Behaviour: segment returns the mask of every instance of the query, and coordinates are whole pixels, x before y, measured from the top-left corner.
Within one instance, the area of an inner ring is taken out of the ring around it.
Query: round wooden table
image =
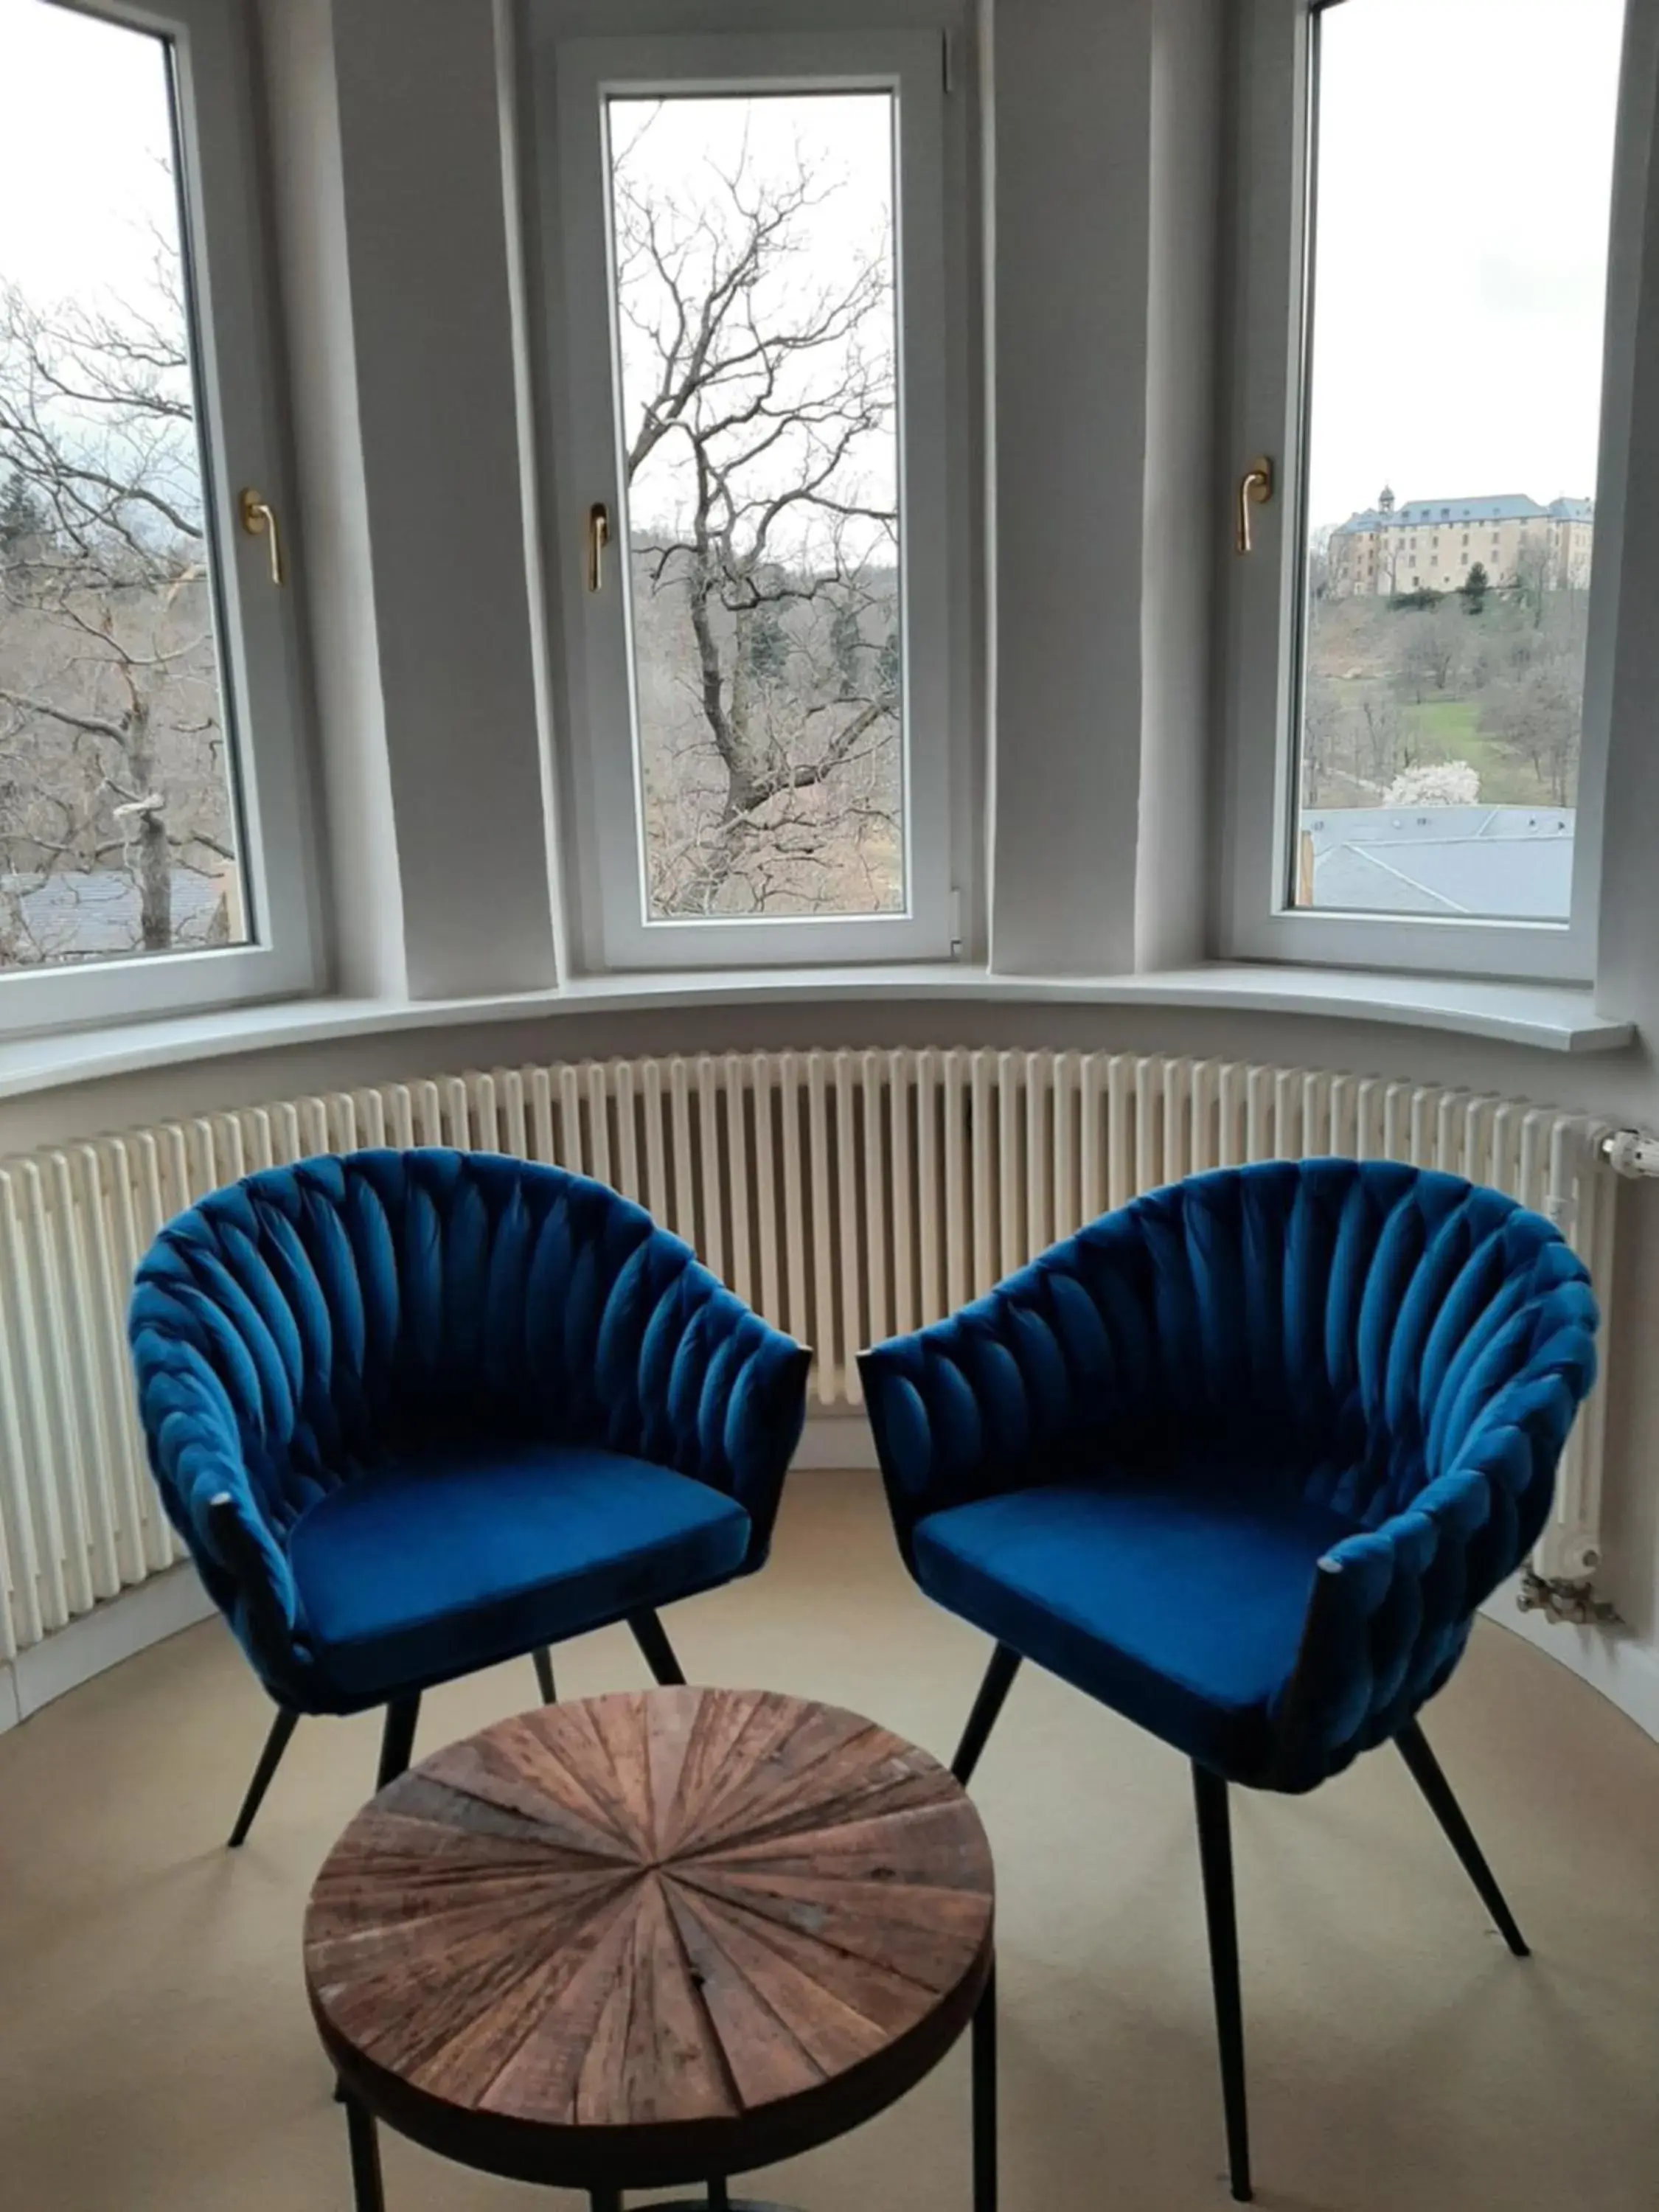
[[[702,2184],[713,2207],[726,2204],[726,2178],[799,2154],[861,2124],[914,2087],[974,2022],[974,2208],[994,2212],[996,2162],[992,1860],[980,1820],[962,1789],[933,1757],[858,1715],[772,1693],[680,1687],[544,1707],[447,1747],[387,1786],[353,1820],[319,1871],[307,1912],[303,1954],[311,2007],[344,2092],[358,2212],[383,2212],[375,2120],[463,2165],[526,2181],[589,2191],[596,2212],[616,2212],[623,2190]]]

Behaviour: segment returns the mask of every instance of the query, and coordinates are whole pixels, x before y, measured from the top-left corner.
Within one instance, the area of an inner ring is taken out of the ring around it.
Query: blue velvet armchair
[[[386,1707],[380,1784],[408,1765],[422,1690],[513,1656],[533,1654],[543,1697],[555,1694],[549,1647],[563,1638],[626,1619],[658,1680],[683,1680],[656,1608],[755,1570],[765,1561],[784,1475],[803,1422],[809,1353],[761,1322],[639,1207],[595,1181],[505,1157],[434,1150],[326,1157],[258,1174],[214,1194],[165,1228],[139,1270],[129,1321],[139,1405],[152,1467],[170,1516],[278,1711],[231,1840],[241,1843],[300,1716]]]
[[[1305,1792],[1376,1745],[1395,1741],[1513,1951],[1526,1948],[1415,1718],[1456,1667],[1479,1605],[1524,1558],[1546,1525],[1559,1453],[1594,1375],[1596,1310],[1584,1269],[1550,1223],[1461,1179],[1391,1164],[1321,1160],[1215,1172],[1147,1195],[1085,1230],[950,1319],[863,1355],[863,1385],[898,1537],[909,1570],[928,1595],[994,1637],[997,1647],[955,1761],[959,1778],[972,1773],[1023,1659],[1031,1659],[1152,1731],[1193,1762],[1234,2196],[1251,2194],[1227,1785]]]

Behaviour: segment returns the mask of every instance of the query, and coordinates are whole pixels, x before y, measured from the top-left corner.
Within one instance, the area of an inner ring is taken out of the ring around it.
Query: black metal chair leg
[[[1020,1655],[1010,1647],[999,1644],[994,1650],[951,1765],[952,1776],[965,1787],[970,1779],[1022,1662]]]
[[[1240,2203],[1252,2200],[1242,2004],[1227,1782],[1194,1761],[1193,1774],[1224,2094],[1224,2104],[1232,2197]]]
[[[1512,1954],[1520,1958],[1531,1954],[1418,1721],[1413,1720],[1395,1739],[1405,1762]]]
[[[298,1723],[299,1713],[279,1706],[228,1840],[230,1849],[240,1848],[246,1838],[258,1809]]]
[[[590,2212],[622,2212],[623,2203],[622,2192],[615,2188],[594,2189],[589,2194]]]
[[[998,2141],[995,1964],[974,2015],[971,2032],[973,2174],[973,2212],[996,2212],[998,2191]]]
[[[386,1709],[380,1754],[375,1787],[378,1792],[406,1771],[410,1762],[421,1700],[419,1692],[389,1702]]]
[[[628,1616],[629,1626],[657,1685],[664,1686],[683,1686],[687,1681],[658,1615],[653,1611],[642,1611]]]
[[[550,1652],[547,1647],[537,1647],[532,1654],[540,1696],[544,1705],[556,1702],[556,1692]]]
[[[374,2118],[360,2103],[348,2094],[342,2098],[345,2108],[354,2191],[355,2212],[384,2212],[384,2201],[377,2132]]]

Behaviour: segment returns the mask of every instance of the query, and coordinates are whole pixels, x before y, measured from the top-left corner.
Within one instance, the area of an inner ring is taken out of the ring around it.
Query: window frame
[[[1304,594],[1297,570],[1310,526],[1306,506],[1307,388],[1314,319],[1311,167],[1316,115],[1316,16],[1345,0],[1247,0],[1236,18],[1231,159],[1234,213],[1227,310],[1236,372],[1223,413],[1229,491],[1254,453],[1272,454],[1277,478],[1273,502],[1255,511],[1256,553],[1248,560],[1226,553],[1218,592],[1220,793],[1211,938],[1222,957],[1578,983],[1595,981],[1604,804],[1630,442],[1629,427],[1659,0],[1627,0],[1610,217],[1595,569],[1591,586],[1571,918],[1564,923],[1325,912],[1291,905]]]
[[[171,52],[185,311],[190,331],[219,681],[233,775],[240,871],[251,937],[246,945],[131,954],[0,973],[0,1037],[229,1006],[307,993],[324,982],[315,839],[306,748],[307,696],[300,647],[294,503],[277,374],[273,269],[263,213],[249,16],[239,0],[48,0],[68,11],[162,38]],[[283,590],[271,583],[269,544],[239,527],[235,499],[243,486],[256,485],[277,513],[288,575]]]
[[[948,371],[947,321],[959,278],[945,216],[945,112],[941,33],[937,30],[756,31],[553,37],[538,57],[535,110],[542,161],[544,357],[553,494],[544,538],[549,593],[564,651],[554,715],[564,732],[572,808],[562,853],[576,891],[575,937],[587,970],[699,969],[947,958],[957,950],[951,795],[953,736],[966,708],[960,659],[966,561],[949,527],[951,454],[961,399]],[[902,792],[908,907],[896,915],[649,920],[627,590],[597,596],[586,590],[584,520],[594,501],[624,515],[610,193],[603,164],[602,103],[611,94],[741,91],[883,90],[896,96],[896,222],[902,606],[906,751]]]

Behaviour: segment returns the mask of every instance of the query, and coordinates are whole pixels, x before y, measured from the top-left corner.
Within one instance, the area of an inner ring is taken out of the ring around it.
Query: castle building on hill
[[[1545,507],[1524,494],[1413,501],[1397,507],[1393,490],[1385,487],[1375,508],[1355,514],[1332,532],[1328,590],[1332,597],[1388,596],[1424,589],[1450,591],[1462,586],[1478,562],[1495,589],[1536,580],[1547,590],[1588,588],[1591,573],[1595,507],[1592,499],[1559,498]]]

